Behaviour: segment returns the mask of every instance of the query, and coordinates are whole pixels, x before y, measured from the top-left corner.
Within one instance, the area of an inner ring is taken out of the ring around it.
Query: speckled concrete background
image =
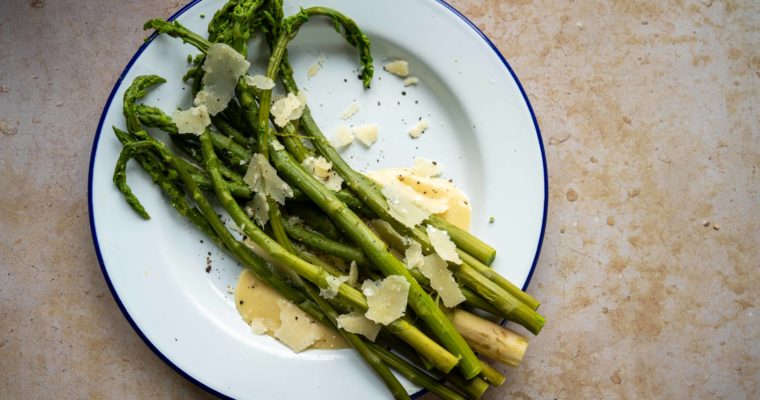
[[[760,1],[690,0],[612,4],[602,1],[491,1],[457,0],[452,3],[489,34],[511,63],[530,96],[544,134],[550,174],[550,211],[543,253],[529,291],[543,301],[542,311],[551,323],[533,342],[523,366],[507,371],[510,383],[488,395],[488,399],[667,398],[760,398],[760,324],[758,320],[760,262]],[[143,38],[142,22],[157,15],[168,16],[183,4],[177,1],[87,1],[2,0],[0,6],[0,398],[201,398],[209,396],[162,363],[141,341],[118,310],[101,275],[91,241],[87,214],[86,187],[89,152],[100,111],[116,78]]]

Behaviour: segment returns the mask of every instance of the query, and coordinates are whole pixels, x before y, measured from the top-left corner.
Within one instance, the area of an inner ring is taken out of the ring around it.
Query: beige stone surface
[[[544,135],[550,178],[549,218],[543,252],[529,291],[544,302],[541,310],[549,322],[540,337],[534,338],[521,368],[506,370],[509,383],[487,395],[488,399],[669,398],[760,398],[760,324],[758,320],[760,253],[760,1],[690,0],[654,2],[456,0],[452,3],[486,32],[510,61],[531,99]],[[183,4],[177,1],[88,1],[0,0],[0,398],[202,398],[210,396],[170,369],[144,345],[120,313],[102,278],[91,241],[87,213],[87,168],[93,136],[102,107],[120,71],[143,39],[142,22],[153,16],[168,16]]]

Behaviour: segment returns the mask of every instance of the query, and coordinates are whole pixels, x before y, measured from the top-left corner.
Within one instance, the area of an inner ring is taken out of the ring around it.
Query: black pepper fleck
[[[401,94],[404,96],[406,96],[406,91],[402,91]]]

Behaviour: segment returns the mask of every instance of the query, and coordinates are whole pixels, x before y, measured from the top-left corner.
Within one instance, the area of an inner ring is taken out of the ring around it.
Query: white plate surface
[[[378,123],[380,140],[369,149],[356,142],[343,154],[359,170],[411,165],[415,157],[427,157],[443,163],[444,173],[469,194],[473,205],[472,231],[497,249],[498,255],[493,267],[519,286],[527,285],[540,249],[546,211],[546,173],[540,134],[527,99],[505,61],[481,33],[449,6],[433,0],[395,1],[302,0],[286,2],[286,14],[293,14],[299,6],[320,5],[333,7],[352,17],[371,39],[376,73],[371,90],[364,90],[356,76],[358,66],[356,54],[324,19],[310,20],[289,48],[298,83],[307,91],[313,115],[328,136],[343,122],[338,115],[355,100],[362,106],[348,124]],[[90,210],[93,235],[103,271],[118,303],[140,336],[161,357],[186,377],[218,394],[238,398],[387,398],[387,390],[350,350],[293,352],[269,337],[253,335],[237,313],[227,287],[234,287],[241,268],[217,249],[173,210],[147,176],[134,164],[128,169],[129,183],[152,217],[150,221],[142,220],[128,207],[110,179],[121,147],[110,129],[114,125],[123,129],[122,96],[129,83],[138,75],[155,74],[165,77],[168,82],[153,90],[143,101],[167,111],[191,105],[189,89],[182,89],[187,55],[198,53],[190,46],[162,35],[141,48],[127,67],[107,102],[93,147],[90,176]],[[195,31],[205,34],[206,25],[223,0],[204,0],[183,9],[175,18]],[[403,87],[402,80],[382,70],[383,63],[396,58],[408,60],[413,75],[421,79],[417,86]],[[420,117],[431,123],[428,131],[415,141],[406,132]],[[325,58],[324,67],[313,79],[306,78],[306,70],[321,56]],[[255,58],[255,45],[253,73],[262,71],[266,58]],[[213,272],[205,273],[207,253],[211,252]],[[411,393],[419,390],[408,384]]]

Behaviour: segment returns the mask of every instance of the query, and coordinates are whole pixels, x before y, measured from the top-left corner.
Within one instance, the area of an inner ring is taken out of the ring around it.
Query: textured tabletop
[[[760,249],[760,1],[685,0],[658,2],[554,1],[490,1],[458,0],[451,3],[478,25],[497,45],[519,76],[535,109],[543,134],[549,171],[549,214],[543,250],[529,291],[543,302],[541,310],[549,322],[539,337],[533,338],[524,362],[518,369],[505,369],[509,382],[486,396],[490,399],[669,398],[760,398]],[[150,17],[171,15],[184,3],[176,1],[1,0],[0,15],[0,398],[202,398],[210,396],[172,370],[146,347],[118,309],[101,274],[90,235],[87,210],[87,172],[92,141],[101,110],[118,75],[143,38],[142,23]]]

